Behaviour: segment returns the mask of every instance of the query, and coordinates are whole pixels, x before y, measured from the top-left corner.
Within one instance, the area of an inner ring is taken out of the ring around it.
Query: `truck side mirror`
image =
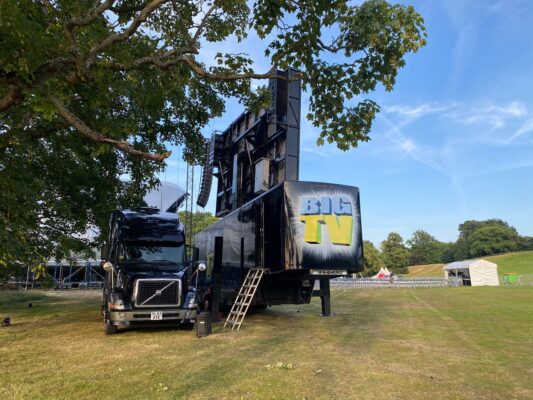
[[[193,261],[196,262],[199,260],[199,248],[197,247],[193,247]]]
[[[103,265],[103,269],[106,271],[113,271],[114,269],[112,263],[109,262],[105,262]]]
[[[198,264],[198,267],[197,267],[200,272],[204,272],[207,268],[205,264],[205,263],[202,262]]]

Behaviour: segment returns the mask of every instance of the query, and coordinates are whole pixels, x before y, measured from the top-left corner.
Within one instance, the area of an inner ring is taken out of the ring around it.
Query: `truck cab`
[[[162,212],[153,208],[141,208],[134,210],[121,210],[113,212],[110,219],[110,227],[108,239],[102,250],[103,267],[106,272],[104,281],[102,309],[106,334],[115,334],[119,326],[149,325],[160,324],[179,326],[191,328],[196,316],[197,303],[195,289],[188,281],[190,270],[186,260],[185,236],[184,227],[176,213]]]

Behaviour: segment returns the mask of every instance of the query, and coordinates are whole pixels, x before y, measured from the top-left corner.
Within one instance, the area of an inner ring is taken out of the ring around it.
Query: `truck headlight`
[[[192,295],[190,299],[189,298],[188,308],[196,308],[197,306],[197,304],[194,297]]]
[[[109,302],[108,305],[109,310],[124,310],[125,308],[124,302],[123,301],[119,299],[115,299],[115,301],[113,302]]]
[[[125,303],[123,297],[121,293],[115,293],[111,292],[108,298],[108,309],[111,310],[125,310],[126,308]]]
[[[189,292],[187,295],[185,302],[187,308],[191,309],[192,308],[197,308],[196,297],[194,293]]]

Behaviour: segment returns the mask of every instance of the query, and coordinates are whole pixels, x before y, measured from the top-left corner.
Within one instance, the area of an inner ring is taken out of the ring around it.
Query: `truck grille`
[[[139,279],[135,281],[134,296],[134,303],[136,307],[175,307],[180,305],[181,289],[181,281],[178,279]]]

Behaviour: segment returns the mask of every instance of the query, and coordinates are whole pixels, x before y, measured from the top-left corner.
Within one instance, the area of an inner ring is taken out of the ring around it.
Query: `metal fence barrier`
[[[403,279],[405,278],[391,280],[385,279],[359,278],[338,278],[334,279],[331,279],[330,283],[332,288],[432,288],[454,286],[459,286],[460,282],[450,282],[444,278],[419,278]]]

